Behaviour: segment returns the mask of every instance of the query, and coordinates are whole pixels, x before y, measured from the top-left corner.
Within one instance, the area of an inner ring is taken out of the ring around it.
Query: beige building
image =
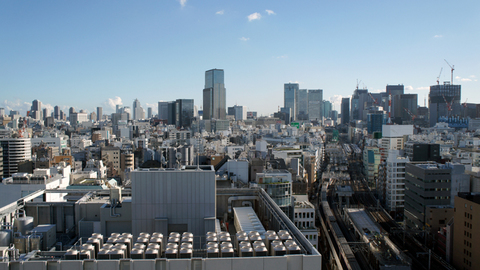
[[[107,172],[107,177],[112,177],[119,176],[121,160],[120,157],[120,149],[117,147],[102,147],[101,149],[101,153],[102,159],[108,169]]]
[[[453,240],[453,265],[458,269],[478,269],[480,262],[480,194],[470,193],[459,193],[459,195],[455,197],[454,229]]]

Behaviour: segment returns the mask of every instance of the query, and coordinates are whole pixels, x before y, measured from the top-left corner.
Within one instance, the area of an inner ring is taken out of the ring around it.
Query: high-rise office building
[[[324,100],[323,103],[323,116],[325,117],[329,117],[330,115],[331,110],[332,112],[332,103],[330,101]]]
[[[55,119],[59,120],[60,118],[60,110],[59,106],[55,106],[54,109],[54,119]]]
[[[18,172],[18,164],[23,161],[31,159],[31,138],[5,138],[0,140],[0,144],[3,149],[3,178],[9,177],[13,174]]]
[[[44,108],[43,110],[42,117],[43,115],[43,120],[47,119],[46,118],[51,116],[49,111],[48,108]]]
[[[437,206],[441,205],[450,206],[454,205],[454,197],[460,192],[469,192],[470,188],[470,179],[468,174],[465,174],[465,166],[461,164],[452,164],[454,163],[441,164],[434,162],[413,162],[405,164],[405,224],[408,228],[421,229],[425,227],[429,220],[426,220],[426,206]]]
[[[429,118],[430,126],[434,126],[438,121],[440,117],[445,117],[460,116],[462,111],[460,102],[461,98],[461,85],[452,85],[448,82],[446,82],[442,86],[441,84],[430,86],[429,101],[428,99],[429,107]]]
[[[43,112],[41,106],[42,108],[42,104],[39,100],[35,99],[32,103],[30,114],[31,117],[37,120],[41,120]]]
[[[170,102],[164,101],[159,101],[158,104],[158,113],[157,118],[161,120],[167,120],[168,118],[168,103]]]
[[[232,107],[228,107],[228,115],[230,115],[234,116],[235,120],[238,121],[246,120],[247,118],[247,107],[245,106],[240,106],[236,105]]]
[[[319,89],[315,89],[317,90],[308,90],[307,102],[308,108],[307,115],[308,113],[308,119],[311,121],[319,121],[321,122],[323,117],[326,116],[323,111],[323,90]]]
[[[134,99],[136,100],[133,103],[133,120],[137,120],[144,119],[145,117],[145,113],[143,108],[142,108],[140,103],[138,99]]]
[[[352,96],[351,103],[351,108],[350,113],[351,115],[350,120],[354,121],[357,120],[362,120],[364,119],[364,115],[365,105],[371,98],[368,94],[368,90],[366,89],[360,89],[356,88]]]
[[[341,107],[341,123],[347,125],[350,121],[350,98],[342,98]]]
[[[406,121],[411,123],[412,118],[408,112],[410,112],[414,115],[417,116],[418,98],[418,94],[402,94],[398,95],[392,96],[392,115],[391,113],[392,119],[395,123],[401,124]]]
[[[167,103],[167,119],[166,119],[168,124],[171,125],[176,125],[176,102],[174,101],[172,101]]]
[[[296,102],[297,92],[299,89],[299,84],[297,83],[285,83],[284,86],[284,108],[288,110],[289,108],[291,112],[290,118],[292,122],[297,119],[296,116]]]
[[[153,115],[151,114],[153,114],[152,111],[152,107],[148,107],[148,117],[146,118],[151,119]]]
[[[101,107],[97,107],[97,114],[96,112],[97,116],[97,121],[101,121],[103,118],[103,108]]]
[[[194,100],[192,99],[177,99],[175,105],[175,120],[176,126],[185,128],[190,127],[192,120],[194,116]]]
[[[213,69],[205,72],[205,87],[203,91],[203,120],[218,119],[226,119],[226,91],[224,81],[224,69]]]
[[[309,110],[309,98],[308,93],[306,89],[299,89],[297,92],[295,109],[296,109],[295,115],[297,120],[309,120],[308,116]]]

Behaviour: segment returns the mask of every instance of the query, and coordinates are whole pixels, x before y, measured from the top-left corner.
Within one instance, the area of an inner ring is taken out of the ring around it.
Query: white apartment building
[[[54,135],[57,137],[41,137],[31,138],[31,146],[34,147],[38,146],[43,143],[51,147],[58,147],[59,151],[61,152],[64,148],[68,147],[68,136],[64,135],[57,135],[59,136]]]
[[[302,233],[309,242],[317,249],[318,243],[318,232],[315,226],[315,209],[313,205],[308,201],[296,201],[294,208],[294,223],[296,226]]]
[[[388,156],[386,162],[386,170],[385,193],[385,203],[387,211],[394,212],[399,211],[403,212],[404,205],[405,199],[405,167],[406,163],[410,162],[409,157],[402,157],[399,150],[388,150]]]
[[[413,125],[382,125],[382,136],[380,149],[381,151],[382,160],[386,160],[389,149],[398,150],[404,149],[404,145],[407,135],[413,135]]]

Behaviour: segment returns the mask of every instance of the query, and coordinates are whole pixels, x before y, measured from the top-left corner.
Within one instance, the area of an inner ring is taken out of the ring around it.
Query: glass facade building
[[[179,127],[184,127],[182,128],[190,127],[192,120],[194,116],[194,100],[192,99],[177,99],[176,102],[176,111],[175,115],[176,119],[176,126]]]
[[[226,119],[226,91],[224,81],[224,73],[223,69],[213,69],[205,72],[205,87],[203,91],[203,120],[216,119]]]
[[[308,104],[308,117],[310,121],[322,121],[322,117],[324,116],[323,111],[323,90],[318,89],[316,90],[308,90],[308,98],[307,96]]]
[[[288,83],[284,84],[284,108],[289,109],[290,109],[291,113],[290,117],[291,121],[297,120],[296,119],[296,111],[297,113],[296,106],[296,100],[297,92],[299,89],[299,84],[297,83]]]

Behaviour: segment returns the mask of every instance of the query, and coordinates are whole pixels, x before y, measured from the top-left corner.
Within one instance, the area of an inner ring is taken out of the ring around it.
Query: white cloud
[[[247,16],[248,20],[251,21],[256,20],[260,20],[261,18],[261,14],[257,12],[253,13]]]
[[[0,107],[4,108],[5,110],[5,114],[9,114],[11,110],[18,111],[19,111],[21,115],[25,115],[27,111],[31,109],[31,103],[23,101],[19,99],[14,100],[16,101],[4,100],[4,101],[0,103]]]
[[[435,35],[434,38],[442,38],[444,36],[442,35]]]
[[[407,85],[409,86],[405,86],[405,90],[410,91],[414,89],[411,85]]]
[[[106,102],[105,101],[105,105],[107,105],[109,107],[113,110],[117,109],[116,108],[116,105],[123,105],[122,100],[120,97],[117,96],[113,98],[108,98]]]
[[[146,109],[145,107],[146,111],[149,107],[152,107],[152,110],[156,109],[157,107],[158,109],[158,103],[151,103],[153,104],[149,103],[145,103],[146,105]]]
[[[48,112],[53,112],[54,108],[54,106],[50,104],[43,104],[42,102],[42,109],[45,108],[47,108]]]
[[[268,15],[275,15],[276,14],[273,10],[269,10],[267,9],[266,11]]]
[[[224,14],[224,10],[219,10],[221,11],[217,11],[216,14],[219,15],[223,15]]]
[[[458,80],[462,82],[466,82],[477,81],[475,78],[475,75],[471,75],[471,76],[468,77],[470,78],[463,78],[459,76],[456,76],[455,78],[458,82]]]
[[[182,7],[185,7],[187,0],[178,0],[178,1]]]
[[[238,39],[242,40],[240,41],[247,41],[251,38],[242,37]]]
[[[280,55],[282,56],[278,56],[275,58],[280,59],[284,59],[288,58],[288,55]]]
[[[333,108],[331,109],[336,108],[334,109],[338,111],[341,110],[341,104],[342,98],[345,98],[341,95],[334,95],[329,99],[332,104],[333,104]]]

